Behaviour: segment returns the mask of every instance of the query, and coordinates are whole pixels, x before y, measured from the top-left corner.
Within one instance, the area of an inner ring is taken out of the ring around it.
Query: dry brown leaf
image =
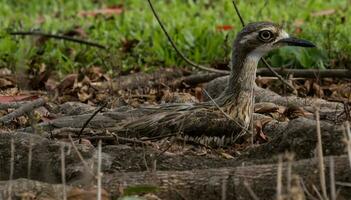
[[[121,5],[116,5],[118,6],[113,6],[105,8],[95,10],[91,11],[82,11],[78,13],[78,16],[84,17],[88,16],[92,16],[94,17],[98,15],[110,16],[115,15],[120,15],[123,11],[123,6]]]
[[[73,88],[75,82],[78,76],[78,74],[70,74],[68,75],[61,81],[57,87],[58,91],[62,94],[67,93],[67,90],[71,91]]]
[[[284,115],[285,116],[290,119],[294,119],[300,117],[306,117],[306,115],[310,112],[305,111],[302,107],[291,106],[293,107],[289,107],[285,110]]]
[[[234,159],[234,157],[233,156],[229,154],[224,152],[220,152],[220,154],[223,158],[228,159]]]
[[[254,112],[256,113],[265,114],[274,112],[278,111],[279,108],[276,104],[268,102],[262,102],[260,103],[256,103],[254,107]]]
[[[5,78],[0,78],[0,88],[3,89],[10,87],[14,87],[15,84],[11,81]]]

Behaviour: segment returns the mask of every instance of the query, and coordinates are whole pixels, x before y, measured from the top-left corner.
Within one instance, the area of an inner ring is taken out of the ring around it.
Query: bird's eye
[[[259,39],[264,42],[270,42],[273,37],[273,33],[271,31],[267,30],[262,30],[264,31],[259,32]]]

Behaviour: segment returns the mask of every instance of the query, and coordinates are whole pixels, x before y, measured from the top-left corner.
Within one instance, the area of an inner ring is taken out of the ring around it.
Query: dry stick
[[[64,40],[77,43],[95,47],[106,50],[108,49],[107,47],[97,43],[84,40],[67,36],[62,35],[58,35],[46,33],[41,32],[37,31],[17,31],[15,32],[9,32],[10,35],[30,36],[42,36],[44,37],[57,39]]]
[[[221,188],[221,200],[226,200],[227,198],[227,194],[226,196],[227,190],[227,183],[228,185],[227,180],[228,182],[227,178],[223,178]]]
[[[342,186],[345,187],[351,187],[351,183],[343,182],[336,181],[336,185]]]
[[[28,160],[27,173],[27,178],[30,179],[31,175],[32,158],[32,147],[33,139],[31,136],[29,140],[28,156]]]
[[[246,189],[253,200],[259,200],[258,196],[255,194],[250,185],[245,179],[243,183],[243,184]]]
[[[102,106],[95,111],[83,125],[83,126],[80,131],[78,135],[79,143],[81,143],[81,138],[80,140],[81,135],[86,127],[89,123],[101,110],[107,106],[108,102],[105,102]]]
[[[16,102],[1,103],[0,104],[0,110],[5,110],[10,108],[15,109],[19,108],[20,106],[29,102],[30,101],[14,101]]]
[[[295,78],[299,77],[300,78],[316,78],[314,77],[325,78],[329,77],[336,78],[351,78],[351,70],[345,69],[322,69],[324,70],[316,69],[288,69],[282,68],[284,69],[278,68],[280,69],[274,69],[275,72],[279,74],[284,76],[287,75],[291,75]],[[272,73],[269,69],[264,68],[260,68],[256,70],[256,75],[264,76],[264,77],[276,75]]]
[[[291,189],[291,185],[292,169],[292,162],[294,157],[293,154],[289,153],[286,155],[287,161],[287,189],[290,195]]]
[[[230,74],[230,72],[226,70],[219,70],[206,67],[195,63],[189,59],[180,51],[175,43],[168,33],[158,15],[152,4],[151,0],[148,0],[149,5],[152,11],[160,26],[167,38],[170,43],[180,57],[186,62],[192,66],[197,68],[203,70],[211,72],[219,73],[224,74]]]
[[[332,155],[329,160],[329,168],[330,184],[330,190],[331,200],[336,200],[336,196],[335,179],[335,174],[334,163],[335,165],[334,161],[334,157]]]
[[[318,157],[319,171],[321,188],[323,196],[324,200],[328,199],[326,185],[325,171],[323,155],[322,141],[321,134],[320,121],[319,108],[316,107],[315,110],[316,121],[317,137],[317,149]]]
[[[64,146],[61,142],[60,146],[61,154],[61,176],[62,184],[63,188],[62,186],[63,191],[61,192],[63,192],[62,197],[63,195],[63,200],[66,200],[67,199],[66,186],[66,177],[65,160],[65,155]]]
[[[9,197],[8,195],[8,200],[11,200],[12,198],[12,183],[14,171],[14,167],[15,148],[14,140],[15,139],[11,138],[11,153],[10,168],[9,185],[8,191]]]
[[[348,155],[350,166],[351,169],[351,133],[349,121],[346,121],[345,123],[345,127],[347,135],[345,139],[346,139],[346,142]]]
[[[300,182],[300,186],[301,185],[305,193],[306,193],[309,198],[309,199],[313,200],[317,200],[319,199],[315,198],[307,188],[303,180],[301,178]]]
[[[102,175],[101,171],[102,155],[102,144],[101,140],[99,140],[98,145],[98,155],[97,172],[97,200],[101,200],[101,183]]]
[[[283,164],[282,157],[280,154],[279,157],[277,171],[277,186],[276,190],[277,194],[277,200],[281,200],[282,198],[282,178]]]
[[[312,187],[314,191],[317,195],[319,199],[319,200],[323,200],[324,199],[320,193],[317,188],[313,183],[312,186]]]
[[[287,86],[294,91],[296,90],[291,84],[276,72],[274,70],[266,60],[263,57],[262,60],[265,65],[274,75],[275,76],[283,83]],[[235,1],[233,0],[232,2],[234,6],[236,12],[240,20],[243,27],[245,27],[245,23],[239,11],[239,10],[236,5]]]
[[[94,175],[91,170],[88,166],[86,162],[85,162],[83,157],[74,143],[74,142],[70,134],[69,133],[68,137],[70,141],[73,148],[77,154],[83,165],[87,172],[92,176],[94,176]]]
[[[25,114],[26,113],[28,113],[33,110],[44,105],[46,102],[46,100],[42,98],[40,98],[31,102],[29,102],[23,105],[11,113],[8,114],[0,118],[0,125],[2,124],[6,124],[12,121],[14,118],[19,117]]]

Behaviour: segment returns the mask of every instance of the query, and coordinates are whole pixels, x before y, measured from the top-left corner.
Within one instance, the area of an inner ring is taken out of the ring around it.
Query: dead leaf
[[[306,117],[306,115],[310,112],[305,111],[302,107],[291,106],[293,107],[288,107],[285,111],[283,115],[290,119],[294,119],[300,117]]]
[[[255,121],[255,125],[256,133],[255,140],[259,143],[264,143],[268,141],[268,137],[263,133],[264,126],[272,120],[273,119],[266,118],[264,119]]]
[[[0,78],[0,87],[1,89],[5,89],[10,87],[14,87],[14,83],[11,81],[5,78]]]
[[[70,74],[68,75],[61,81],[57,87],[58,90],[61,94],[66,92],[63,92],[67,90],[72,90],[73,88],[73,86],[78,76],[78,74]]]
[[[76,27],[71,30],[66,31],[63,35],[72,37],[75,36],[83,38],[85,38],[87,35],[85,31],[85,30],[80,27]]]
[[[78,16],[84,17],[88,16],[92,16],[94,17],[98,15],[110,16],[115,15],[120,15],[123,11],[123,6],[121,5],[115,5],[117,6],[113,6],[105,8],[95,10],[91,11],[82,11],[78,13]]]
[[[5,103],[21,101],[29,101],[34,100],[38,98],[40,98],[36,95],[16,95],[12,96],[0,96],[0,103]]]
[[[256,103],[254,107],[254,112],[256,113],[265,114],[274,112],[278,111],[279,107],[276,104],[268,102],[263,102],[261,103]]]
[[[216,30],[221,31],[228,31],[234,29],[234,26],[230,25],[217,25],[216,28]]]
[[[220,155],[226,159],[233,159],[235,158],[231,155],[224,152],[220,152]]]

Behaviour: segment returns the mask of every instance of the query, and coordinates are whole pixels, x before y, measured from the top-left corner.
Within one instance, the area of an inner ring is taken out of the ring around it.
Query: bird
[[[253,89],[255,85],[256,72],[259,61],[265,55],[272,50],[286,46],[315,47],[313,43],[307,40],[292,37],[280,26],[271,22],[254,22],[248,24],[237,34],[232,47],[232,52],[230,65],[230,77],[225,89],[219,97],[208,102],[175,104],[162,104],[158,106],[140,108],[135,110],[130,111],[131,118],[119,123],[120,129],[119,134],[123,133],[127,137],[154,137],[167,134],[179,134],[192,141],[208,144],[225,145],[234,141],[247,133],[253,112]]]

